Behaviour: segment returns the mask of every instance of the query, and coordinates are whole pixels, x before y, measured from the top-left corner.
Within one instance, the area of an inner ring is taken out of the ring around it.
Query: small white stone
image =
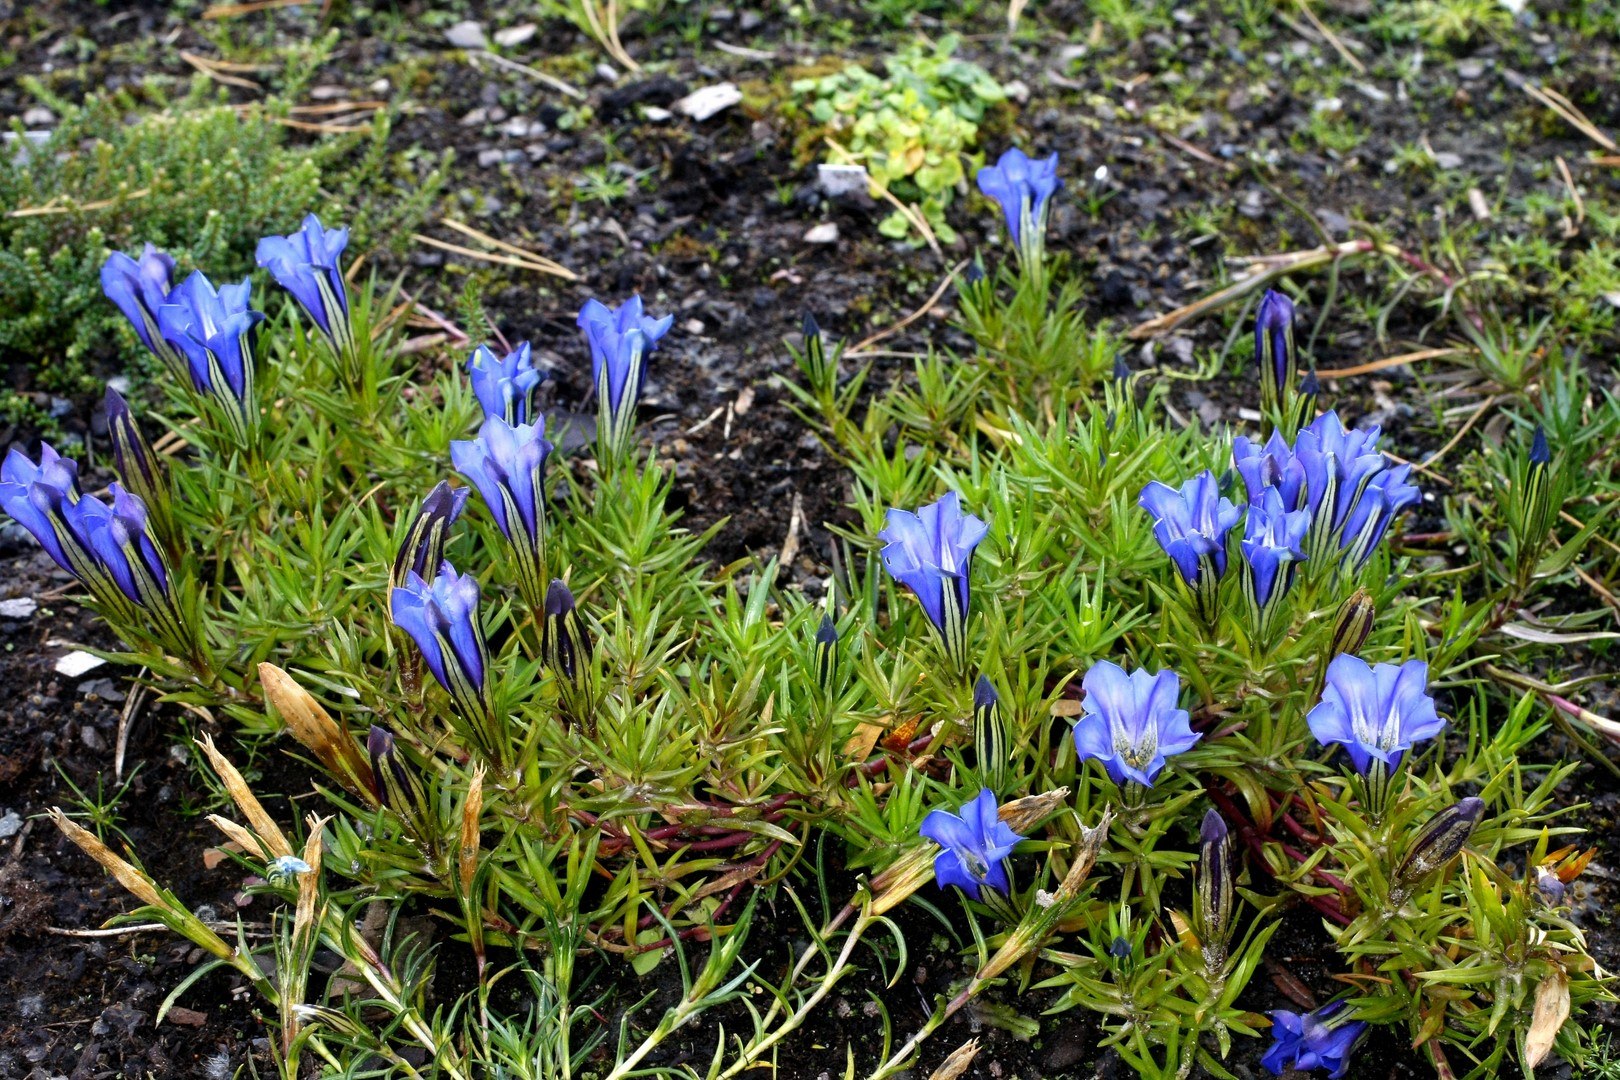
[[[803,238],[805,242],[815,244],[830,244],[836,242],[839,237],[839,230],[837,224],[832,222],[826,222],[815,226],[805,233]]]
[[[1343,110],[1343,100],[1337,97],[1329,97],[1316,101],[1313,105],[1313,112],[1336,114]]]
[[[720,112],[741,102],[743,94],[735,84],[727,82],[700,88],[673,104],[674,111],[688,116],[697,121],[704,121]]]
[[[515,26],[504,28],[496,32],[493,36],[495,42],[502,47],[511,48],[521,45],[532,39],[538,33],[538,26],[533,23],[524,23]]]
[[[1620,308],[1620,291],[1612,291],[1604,294],[1604,299],[1612,306],[1616,308]]]
[[[23,826],[23,819],[13,810],[8,810],[0,819],[0,840],[10,839],[18,834]]]
[[[673,114],[667,109],[652,105],[642,106],[642,114],[647,121],[655,123],[665,123],[673,118]]]
[[[487,49],[488,42],[483,25],[477,21],[465,20],[452,25],[445,33],[446,40],[455,47],[467,49]]]
[[[56,672],[69,678],[77,678],[107,663],[104,659],[82,650],[73,650],[60,658],[53,667]]]
[[[857,164],[839,164],[823,163],[818,166],[817,183],[823,194],[830,198],[839,198],[869,192],[870,180],[865,166]]]
[[[38,608],[38,602],[32,597],[21,597],[0,601],[0,618],[23,619],[32,616]]]
[[[682,328],[684,332],[693,336],[701,336],[705,331],[705,325],[700,319],[692,318],[683,323]]]
[[[42,106],[36,106],[28,109],[22,114],[22,120],[25,127],[33,128],[50,127],[56,122],[56,116],[51,110]]]

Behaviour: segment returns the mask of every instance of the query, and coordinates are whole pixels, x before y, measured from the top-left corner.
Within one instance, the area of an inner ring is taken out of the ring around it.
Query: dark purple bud
[[[1005,787],[1008,762],[1007,736],[1003,717],[999,705],[999,695],[988,678],[981,674],[975,683],[973,706],[974,721],[973,726],[976,765],[983,785],[998,793]]]
[[[1200,940],[1206,968],[1216,973],[1224,966],[1231,935],[1236,896],[1233,840],[1224,819],[1212,808],[1205,814],[1200,831],[1200,844],[1195,893],[1194,928]]]
[[[1395,887],[1403,892],[1418,884],[1449,863],[1460,853],[1482,818],[1485,808],[1483,800],[1477,797],[1468,797],[1442,810],[1433,816],[1418,835],[1396,869],[1393,879]]]
[[[1122,356],[1116,354],[1113,365],[1112,377],[1116,381],[1122,382],[1130,378],[1131,372],[1129,367]]]
[[[1260,302],[1255,324],[1256,358],[1260,368],[1261,403],[1263,410],[1277,410],[1285,404],[1285,397],[1293,391],[1297,363],[1293,342],[1294,303],[1285,295],[1275,290],[1268,290]]]
[[[811,312],[807,311],[802,316],[802,336],[807,344],[813,339],[821,336],[821,330],[817,321]]]
[[[1300,384],[1300,393],[1305,396],[1312,397],[1318,396],[1320,392],[1320,383],[1317,375],[1313,369],[1307,372]]]
[[[1130,957],[1133,951],[1131,943],[1123,937],[1115,937],[1111,943],[1109,949],[1109,954],[1116,959],[1126,959]]]
[[[1544,428],[1538,424],[1535,430],[1532,446],[1529,457],[1530,462],[1534,465],[1544,466],[1550,463],[1551,455],[1548,442]]]
[[[1364,588],[1358,588],[1341,606],[1336,616],[1333,631],[1324,665],[1338,655],[1358,653],[1370,634],[1376,615],[1376,606],[1370,593]]]
[[[966,271],[966,281],[969,286],[976,285],[985,279],[986,275],[983,265],[978,259],[974,259],[969,265]]]
[[[546,591],[542,629],[542,658],[559,678],[561,711],[568,720],[580,723],[590,730],[593,722],[592,664],[592,642],[572,592],[564,582],[554,579]]]
[[[818,684],[831,691],[837,657],[836,649],[839,637],[835,624],[830,614],[824,614],[815,636],[815,650]]]
[[[1562,903],[1566,890],[1566,886],[1556,873],[1544,866],[1536,867],[1535,886],[1540,897],[1546,905],[1555,907]]]
[[[436,578],[444,560],[444,554],[450,527],[457,519],[470,495],[471,488],[452,489],[447,481],[440,481],[430,492],[423,501],[397,553],[390,574],[390,588],[402,588],[412,571],[424,580]]]

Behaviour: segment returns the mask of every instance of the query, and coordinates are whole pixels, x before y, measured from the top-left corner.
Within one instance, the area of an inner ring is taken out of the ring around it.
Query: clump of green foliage
[[[965,188],[968,166],[977,162],[975,154],[980,128],[988,110],[1006,100],[1005,90],[982,66],[954,57],[959,38],[949,34],[934,44],[915,43],[886,59],[883,77],[854,64],[834,74],[793,81],[789,114],[810,124],[800,143],[808,149],[825,141],[835,161],[864,165],[876,191],[890,191],[904,201],[917,204],[938,238],[949,243],[957,237],[944,215],[955,193]],[[897,210],[880,224],[882,234],[900,239],[913,229],[907,215]]]
[[[0,156],[0,204],[12,212],[0,217],[0,362],[20,361],[32,374],[32,389],[67,395],[94,389],[87,364],[92,359],[114,360],[138,368],[150,362],[134,336],[102,296],[97,273],[109,250],[135,250],[148,241],[171,252],[183,270],[206,265],[216,280],[238,280],[253,268],[254,246],[275,224],[311,211],[359,213],[358,242],[407,234],[436,198],[441,175],[393,160],[387,148],[388,116],[380,114],[370,132],[296,143],[278,117],[285,107],[275,100],[249,109],[222,104],[209,84],[200,80],[184,98],[145,103],[130,91],[90,97],[81,106],[58,98],[36,83],[30,87],[61,119],[48,138],[37,142],[14,120],[15,139]],[[25,393],[10,388],[0,394],[0,417],[26,417],[49,430]]]

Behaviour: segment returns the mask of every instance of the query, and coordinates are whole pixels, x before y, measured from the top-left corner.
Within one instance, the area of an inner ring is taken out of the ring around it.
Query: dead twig
[[[253,0],[253,2],[218,5],[205,10],[201,17],[206,20],[215,20],[235,17],[256,12],[303,5],[311,0]]]
[[[1498,399],[1499,395],[1494,394],[1487,397],[1446,444],[1423,462],[1422,468],[1427,472],[1456,445]]]
[[[20,208],[8,212],[6,216],[14,218],[97,211],[116,207],[128,200],[143,198],[150,194],[150,188],[142,188],[113,197],[81,204],[61,204],[58,197],[41,206]]]
[[[585,93],[567,82],[532,67],[489,52],[488,51],[467,53],[468,62],[476,66],[483,60],[487,60],[499,67],[527,76],[575,99],[585,99]]]
[[[1504,76],[1511,85],[1515,85],[1610,153],[1620,152],[1620,145],[1598,128],[1577,108],[1559,92],[1537,85],[1525,77],[1511,70],[1504,70]]]
[[[539,266],[546,267],[548,272],[577,281],[577,276],[570,270],[555,261],[484,233],[460,221],[450,218],[443,218],[440,223],[473,239],[475,239],[520,258],[528,260]]]
[[[214,60],[182,49],[179,54],[182,60],[202,74],[221,83],[262,93],[264,88],[254,81],[238,77],[228,72],[258,71],[262,69],[256,66]]]
[[[941,283],[920,308],[892,325],[865,338],[845,355],[855,357],[872,354],[866,352],[868,347],[897,333],[925,315],[936,306],[956,277],[967,265],[965,259],[948,270]]]
[[[1314,13],[1306,0],[1298,0],[1298,6],[1309,22],[1328,42],[1346,63],[1350,65],[1358,74],[1366,75],[1366,68],[1353,54],[1343,41],[1330,30]]]
[[[419,233],[413,235],[413,239],[420,243],[472,259],[563,277],[569,280],[578,280],[577,275],[571,271],[556,264],[549,265],[536,262],[528,258],[519,258],[514,256],[480,251],[444,241]]]
[[[1425,360],[1442,358],[1465,354],[1470,350],[1457,347],[1427,349],[1385,358],[1346,368],[1321,370],[1315,372],[1319,380],[1331,380],[1367,374],[1390,368]]]

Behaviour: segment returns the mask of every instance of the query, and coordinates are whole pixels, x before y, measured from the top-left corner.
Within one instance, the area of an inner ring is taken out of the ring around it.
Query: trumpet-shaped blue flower
[[[673,316],[655,319],[645,315],[641,298],[637,294],[616,308],[610,308],[594,299],[588,300],[578,315],[577,324],[585,333],[592,357],[593,380],[598,400],[598,428],[604,454],[615,458],[627,448],[645,373],[647,354],[651,352],[673,323]]]
[[[194,390],[215,400],[239,443],[246,444],[258,423],[258,410],[253,391],[252,331],[264,315],[250,308],[250,281],[216,288],[199,270],[190,275],[170,294],[169,302],[158,309],[158,322],[164,337],[185,356]]]
[[[1045,159],[1032,159],[1016,146],[1004,152],[995,165],[981,168],[976,176],[980,191],[1000,205],[1011,240],[1021,256],[1038,255],[1043,247],[1049,200],[1063,185],[1057,175],[1058,157],[1055,153]]]
[[[974,550],[987,534],[988,525],[976,516],[962,513],[959,494],[948,491],[942,498],[914,513],[897,509],[888,509],[885,527],[878,536],[887,543],[880,553],[885,569],[897,581],[914,592],[941,639],[947,656],[959,666],[965,663],[967,654],[966,624],[970,608],[970,569]]]
[[[392,590],[390,609],[393,622],[412,637],[431,672],[465,714],[477,715],[487,709],[488,652],[478,616],[479,588],[474,576],[458,574],[450,563],[444,562],[430,583],[414,572],[407,574],[403,585]]]
[[[1261,401],[1264,408],[1278,407],[1293,390],[1297,373],[1297,360],[1293,342],[1294,304],[1286,295],[1274,290],[1267,290],[1259,304],[1255,324],[1256,361],[1260,366]]]
[[[1214,473],[1206,470],[1188,481],[1178,490],[1155,480],[1147,484],[1140,495],[1139,504],[1154,516],[1154,536],[1166,554],[1170,556],[1193,595],[1199,612],[1208,621],[1216,616],[1218,584],[1227,567],[1226,535],[1244,513],[1220,494]]]
[[[1346,516],[1340,542],[1343,562],[1354,570],[1363,566],[1383,537],[1396,513],[1421,501],[1421,491],[1407,481],[1412,467],[1402,463],[1379,473],[1370,480]]]
[[[147,242],[138,260],[122,252],[113,252],[101,267],[100,276],[103,293],[120,311],[132,326],[143,345],[159,359],[177,376],[186,372],[186,362],[164,338],[156,314],[169,299],[175,262],[168,254]]]
[[[1371,480],[1388,467],[1388,462],[1377,447],[1380,430],[1376,425],[1366,429],[1346,429],[1336,412],[1329,410],[1301,431],[1295,441],[1294,452],[1305,474],[1306,501],[1312,515],[1310,555],[1327,554],[1337,545],[1350,512]]]
[[[1243,566],[1244,589],[1262,635],[1277,601],[1285,593],[1291,578],[1291,564],[1303,558],[1302,544],[1311,519],[1306,510],[1288,510],[1278,489],[1270,486],[1248,505],[1244,535],[1240,543]]]
[[[75,533],[63,510],[81,498],[77,477],[78,465],[74,459],[60,457],[49,444],[42,443],[38,464],[15,448],[10,450],[0,468],[0,506],[33,536],[60,567],[82,578],[83,568],[95,566],[88,534]]]
[[[1306,475],[1304,468],[1290,444],[1274,430],[1263,446],[1243,436],[1236,437],[1233,447],[1233,464],[1243,480],[1250,504],[1259,501],[1266,489],[1275,489],[1281,497],[1284,508],[1289,511],[1299,510],[1304,504]]]
[[[290,293],[341,357],[352,351],[353,339],[346,286],[341,267],[341,257],[349,238],[348,228],[326,230],[314,214],[309,214],[297,231],[287,236],[268,236],[260,240],[256,249],[256,263],[267,270],[278,284]]]
[[[49,445],[43,445],[37,464],[13,448],[0,468],[0,506],[32,534],[58,564],[82,582],[106,612],[135,630],[149,621],[159,641],[176,652],[189,654],[195,643],[185,629],[171,589],[169,566],[149,527],[147,510],[140,499],[115,482],[111,485],[112,505],[78,491],[76,462],[59,456]]]
[[[547,579],[544,572],[545,514],[545,464],[553,445],[545,439],[544,417],[536,417],[535,423],[512,425],[499,416],[491,416],[483,424],[476,439],[451,442],[451,456],[454,467],[478,489],[496,522],[512,547],[525,599],[538,611],[543,603]]]
[[[1190,729],[1188,711],[1178,708],[1179,678],[1172,670],[1150,673],[1142,668],[1127,674],[1123,668],[1106,660],[1093,664],[1083,679],[1082,713],[1072,733],[1079,758],[1099,761],[1118,785],[1130,781],[1151,787],[1169,758],[1192,748],[1202,736]]]
[[[938,809],[931,811],[919,827],[920,834],[940,845],[942,849],[934,860],[935,878],[941,888],[956,884],[970,899],[979,900],[984,885],[1004,894],[1009,887],[1004,861],[1023,838],[999,819],[996,797],[989,788],[984,788],[956,813]]]
[[[1333,1079],[1346,1076],[1350,1054],[1369,1025],[1342,1015],[1343,1002],[1336,1002],[1310,1013],[1300,1014],[1285,1010],[1271,1012],[1273,1044],[1262,1057],[1261,1064],[1276,1076],[1283,1076],[1288,1069],[1302,1072],[1325,1069]]]
[[[1392,774],[1406,751],[1419,742],[1437,736],[1445,726],[1427,689],[1427,664],[1415,659],[1399,665],[1381,663],[1372,665],[1354,655],[1342,654],[1333,659],[1327,668],[1322,699],[1307,715],[1307,726],[1322,745],[1342,744],[1358,772],[1365,774],[1373,762],[1380,762]]]
[[[529,423],[533,414],[533,392],[545,376],[533,365],[530,342],[524,341],[506,356],[498,358],[487,345],[479,345],[468,360],[467,369],[471,385],[486,417],[500,417],[512,425]]]

